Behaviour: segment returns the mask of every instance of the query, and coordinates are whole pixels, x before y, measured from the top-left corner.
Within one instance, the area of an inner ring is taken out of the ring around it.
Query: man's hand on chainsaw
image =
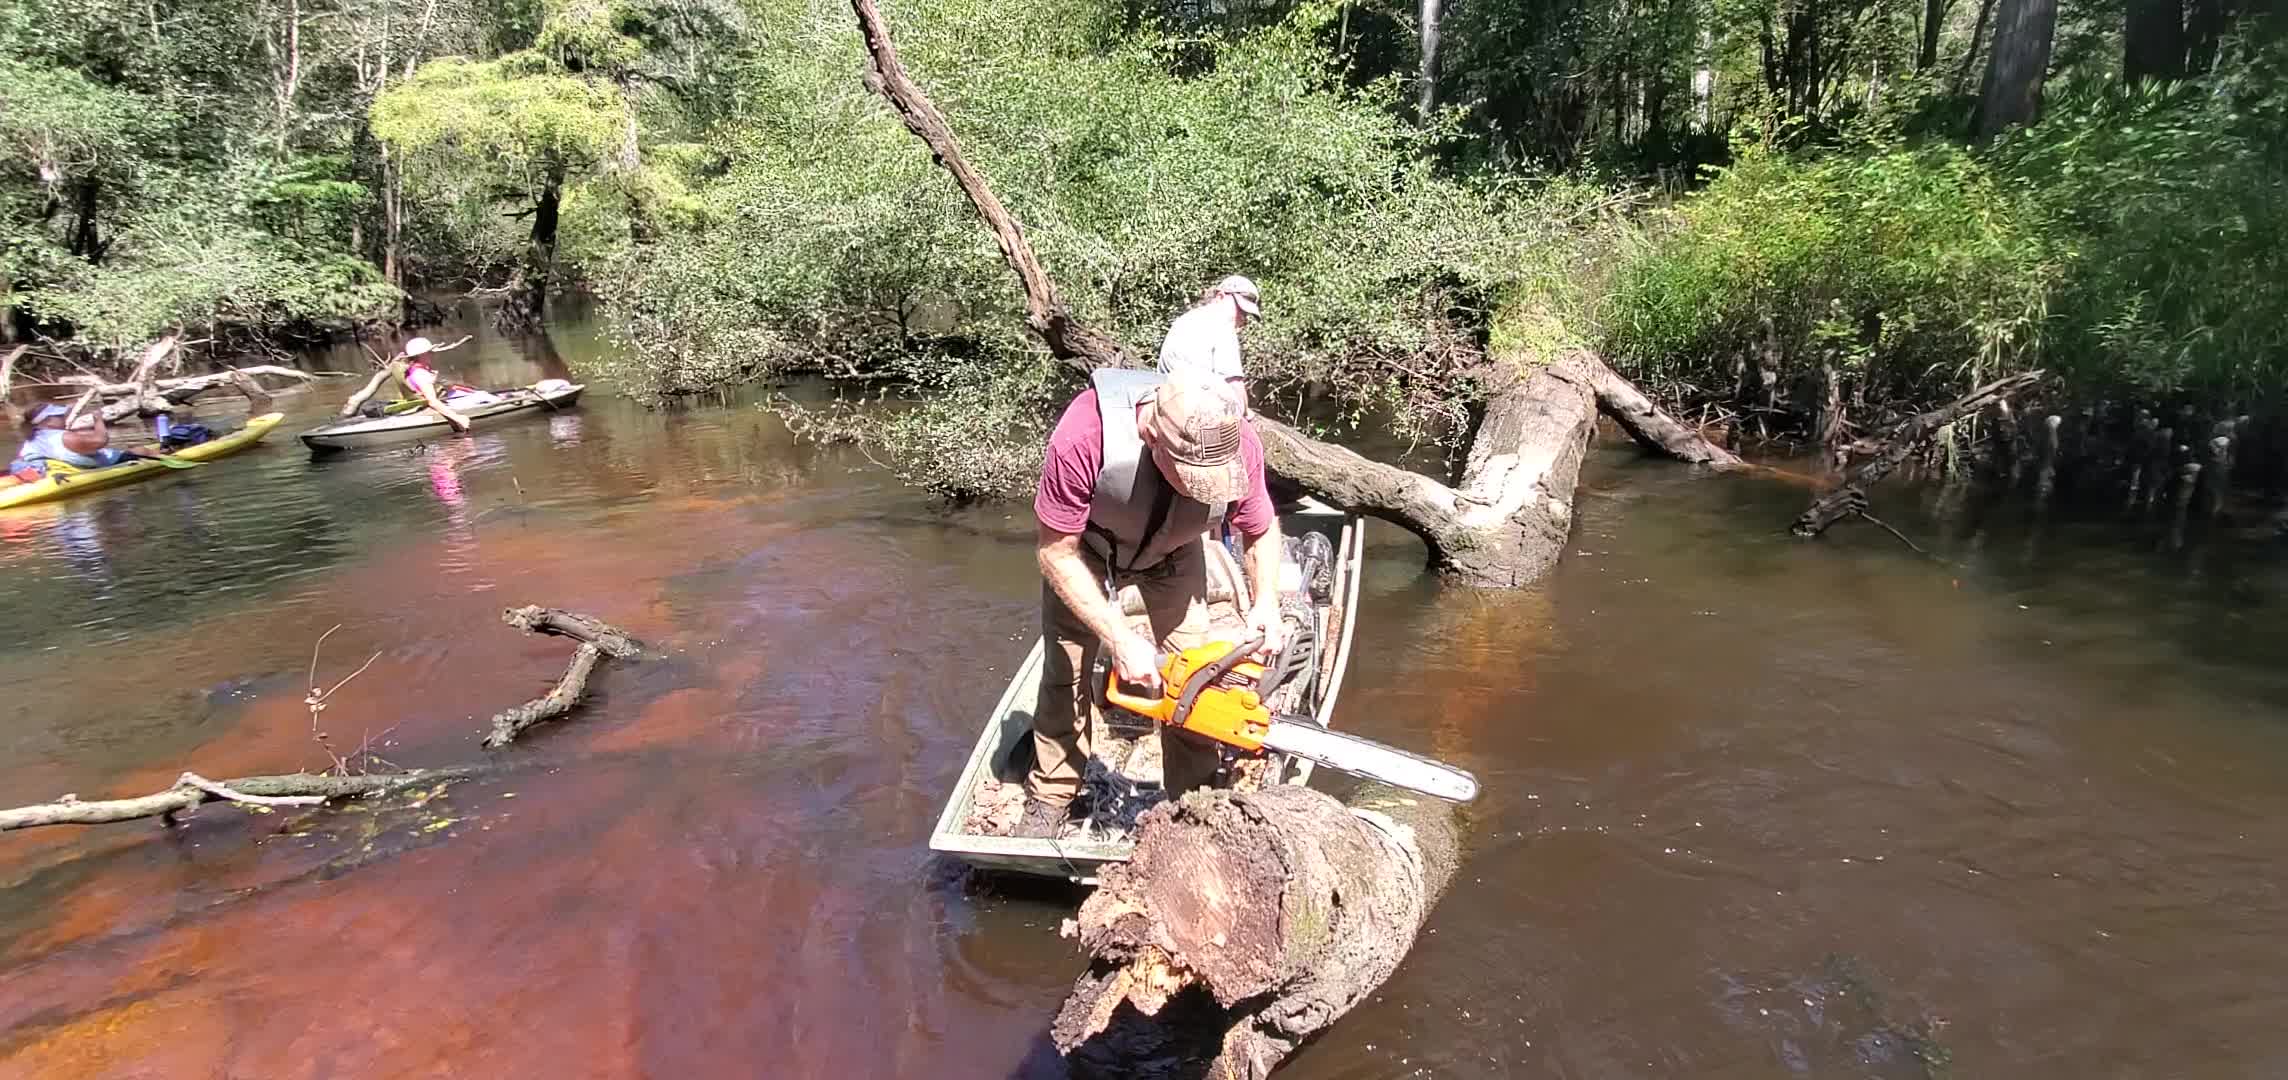
[[[1261,635],[1261,641],[1255,655],[1259,659],[1267,661],[1276,656],[1285,643],[1285,626],[1283,614],[1275,601],[1254,607],[1249,616],[1249,627],[1251,635]]]
[[[1111,650],[1118,676],[1122,682],[1157,692],[1161,689],[1162,678],[1158,668],[1158,652],[1153,643],[1142,635],[1129,631],[1113,642]]]

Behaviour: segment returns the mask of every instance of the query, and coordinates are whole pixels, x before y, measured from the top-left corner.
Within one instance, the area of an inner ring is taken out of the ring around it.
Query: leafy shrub
[[[1267,315],[1245,337],[1251,370],[1274,381],[1317,383],[1350,403],[1397,406],[1401,422],[1433,420],[1411,406],[1451,396],[1454,371],[1473,358],[1488,310],[1528,248],[1547,234],[1536,189],[1453,182],[1433,171],[1424,134],[1396,118],[1386,88],[1343,93],[1312,33],[1333,9],[1307,8],[1274,29],[1213,45],[1205,70],[1178,77],[1169,44],[1112,33],[1116,12],[1091,1],[929,0],[896,10],[902,54],[1020,222],[1078,314],[1148,354],[1173,317],[1222,274],[1246,272],[1262,285]],[[883,367],[888,357],[935,345],[997,355],[1023,346],[1016,285],[957,189],[886,107],[856,80],[863,61],[845,12],[796,5],[757,14],[763,47],[748,73],[746,120],[717,141],[728,167],[692,190],[707,209],[638,249],[601,289],[645,365],[694,371],[695,341],[739,342],[773,354],[716,371]]]
[[[1781,376],[1831,362],[1859,385],[1888,400],[1938,397],[2029,364],[2041,340],[2047,297],[2059,271],[2046,248],[2041,208],[1964,149],[1941,146],[1803,156],[1748,150],[1704,191],[1649,219],[1645,240],[1623,255],[1602,317],[1609,350],[1634,373],[1729,392],[1732,372],[1750,350],[1762,350]]]
[[[2280,142],[2288,133],[2288,95],[2263,64],[2243,79],[2216,85],[2177,84],[2130,90],[2105,81],[2073,85],[2052,93],[2042,123],[2002,139],[1991,153],[1995,169],[2047,210],[2052,244],[2066,268],[2053,301],[2052,342],[2046,360],[2091,396],[2124,395],[2149,399],[2185,394],[2228,407],[2276,394],[2288,372],[2288,175]]]

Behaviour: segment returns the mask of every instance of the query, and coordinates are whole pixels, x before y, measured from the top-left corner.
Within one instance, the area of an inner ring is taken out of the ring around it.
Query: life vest
[[[404,362],[395,379],[404,398],[418,400],[421,396],[411,377],[416,370],[425,371],[431,376],[431,383],[438,400],[443,401],[457,393],[466,393],[475,389],[456,383],[449,383],[431,366],[425,362],[409,358]]]
[[[1135,421],[1138,402],[1166,380],[1156,372],[1122,369],[1100,369],[1091,374],[1102,425],[1102,462],[1095,484],[1084,542],[1115,574],[1149,569],[1160,564],[1170,554],[1221,523],[1228,507],[1225,503],[1204,504],[1179,494],[1151,461]]]

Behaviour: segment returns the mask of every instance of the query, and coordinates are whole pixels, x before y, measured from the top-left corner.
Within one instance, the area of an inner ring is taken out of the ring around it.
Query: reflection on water
[[[593,389],[580,408],[425,444],[312,461],[292,439],[350,389],[338,380],[280,401],[291,417],[271,444],[191,473],[0,518],[0,680],[0,802],[158,790],[185,767],[220,776],[323,765],[302,700],[317,637],[322,681],[379,655],[323,715],[335,745],[374,739],[406,766],[472,759],[483,718],[548,686],[568,649],[500,626],[501,607],[534,602],[597,612],[652,642],[662,659],[604,668],[578,717],[497,757],[502,770],[414,805],[261,815],[212,806],[175,831],[142,824],[0,836],[0,1075],[1039,1075],[1038,1035],[1077,967],[1056,929],[1071,895],[982,884],[927,858],[927,826],[1032,627],[1031,526],[1022,504],[945,513],[847,453],[798,444],[764,412],[737,400],[652,413]],[[2102,523],[1886,512],[1950,562],[1920,561],[1881,534],[1800,545],[1780,533],[1801,492],[1640,463],[1618,449],[1593,460],[1570,557],[1545,588],[1507,594],[1447,590],[1418,576],[1419,546],[1378,526],[1342,724],[1471,766],[1488,792],[1465,816],[1470,856],[1406,967],[1282,1076],[2274,1075],[2288,1065],[2276,1004],[2288,967],[2288,788],[2275,559],[2228,543],[2156,552]],[[480,336],[446,356],[456,379],[497,386],[580,375],[606,345],[576,324],[545,345]]]

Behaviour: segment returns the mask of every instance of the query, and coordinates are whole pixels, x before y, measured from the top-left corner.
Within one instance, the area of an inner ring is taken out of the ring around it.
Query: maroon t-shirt
[[[1103,428],[1096,391],[1092,387],[1073,399],[1050,436],[1035,502],[1036,516],[1042,524],[1059,533],[1080,534],[1086,529],[1096,481],[1103,464]],[[1225,511],[1228,524],[1250,539],[1263,535],[1275,521],[1275,510],[1266,485],[1263,446],[1251,423],[1242,422],[1241,456],[1248,476],[1248,493]],[[1142,466],[1152,467],[1148,453]]]

